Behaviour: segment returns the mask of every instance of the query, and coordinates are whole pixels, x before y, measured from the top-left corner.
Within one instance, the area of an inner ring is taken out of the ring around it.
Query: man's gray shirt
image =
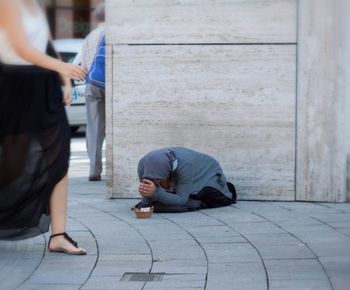
[[[174,153],[178,161],[178,166],[174,173],[176,186],[175,193],[168,192],[164,189],[158,186],[151,201],[158,201],[166,205],[185,205],[188,201],[190,195],[198,194],[201,189],[206,186],[212,187],[218,190],[231,199],[232,195],[231,192],[229,192],[224,174],[220,165],[215,159],[208,155],[185,148],[181,147],[171,147],[167,149]],[[144,170],[144,161],[142,158],[139,162],[138,171],[139,180],[142,182]]]

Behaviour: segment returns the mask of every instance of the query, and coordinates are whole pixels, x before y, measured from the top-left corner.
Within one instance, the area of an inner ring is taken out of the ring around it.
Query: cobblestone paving
[[[56,289],[60,290],[83,289],[157,290],[164,289],[260,290],[271,289],[309,290],[350,289],[350,204],[274,202],[238,202],[235,206],[182,214],[156,214],[146,220],[136,219],[130,209],[137,200],[110,200],[106,198],[105,182],[87,182],[88,162],[86,156],[84,139],[79,137],[72,140],[72,157],[70,175],[69,223],[68,232],[88,250],[88,255],[79,257],[47,252],[46,246],[48,234],[32,239],[14,242],[0,241],[0,290],[15,289]],[[131,281],[135,275],[124,275],[128,273],[160,273],[155,282],[148,275],[143,275],[141,281]]]

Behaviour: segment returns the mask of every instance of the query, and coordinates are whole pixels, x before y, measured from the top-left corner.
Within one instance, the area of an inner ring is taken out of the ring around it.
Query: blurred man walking
[[[105,135],[105,96],[104,83],[102,87],[99,83],[95,83],[88,78],[85,96],[86,98],[87,118],[86,137],[87,149],[90,162],[89,181],[97,181],[101,180],[102,166],[102,147]],[[103,4],[97,6],[94,12],[94,15],[99,24],[97,28],[88,35],[84,43],[82,50],[82,60],[81,65],[89,71],[91,71],[98,49],[105,32],[105,8]]]

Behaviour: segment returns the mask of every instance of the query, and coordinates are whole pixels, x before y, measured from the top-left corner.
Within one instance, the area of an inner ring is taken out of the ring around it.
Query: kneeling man
[[[146,155],[139,161],[138,168],[138,174],[140,182],[139,187],[139,192],[142,197],[142,201],[138,206],[144,207],[153,205],[155,212],[179,212],[190,211],[205,208],[212,208],[230,205],[236,202],[236,192],[234,187],[231,183],[227,183],[221,167],[217,161],[210,156],[187,148],[178,147],[159,149],[151,152]]]

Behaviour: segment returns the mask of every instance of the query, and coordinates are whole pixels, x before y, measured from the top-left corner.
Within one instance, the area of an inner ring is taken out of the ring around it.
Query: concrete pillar
[[[350,182],[347,159],[350,154],[350,86],[349,30],[348,0],[291,0],[271,1],[207,0],[199,2],[195,0],[178,1],[164,0],[107,0],[108,25],[107,106],[107,172],[110,197],[136,197],[136,165],[139,158],[148,151],[157,147],[174,145],[187,146],[210,153],[222,163],[229,178],[237,185],[241,198],[250,199],[332,201],[345,201],[350,195],[347,186]],[[296,61],[296,27],[298,27],[298,60]],[[299,19],[295,12],[299,2]]]
[[[109,64],[107,70],[107,162],[108,186],[112,197],[137,197],[137,176],[136,171],[138,159],[150,150],[165,146],[186,146],[213,155],[221,163],[228,178],[236,184],[240,198],[262,200],[295,200],[295,134],[297,6],[297,0],[264,1],[216,0],[117,0],[107,0],[107,8]]]
[[[346,27],[348,27],[348,29],[346,29],[347,42],[346,69],[346,77],[347,75],[346,82],[347,86],[346,87],[346,114],[345,114],[347,117],[346,121],[346,125],[347,147],[347,166],[347,180],[348,178],[347,185],[347,202],[350,202],[350,28],[350,17],[348,14],[346,17],[347,22]],[[344,11],[350,11],[350,4],[347,0],[346,3],[346,10]]]
[[[347,0],[300,0],[299,5],[298,69],[297,128],[297,160],[296,173],[297,189],[296,200],[342,202],[347,200],[347,156],[349,152],[349,96],[347,83],[349,67],[349,46],[347,40],[349,11]]]

